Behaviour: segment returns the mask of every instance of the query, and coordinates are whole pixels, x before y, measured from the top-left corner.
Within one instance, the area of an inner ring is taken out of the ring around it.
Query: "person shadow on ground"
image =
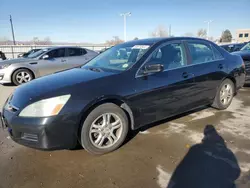
[[[204,137],[201,143],[196,145],[192,146],[184,158],[177,167],[174,172],[168,184],[167,188],[235,188],[235,181],[240,175],[241,171],[236,158],[232,151],[228,149],[224,140],[217,132],[213,125],[207,125],[204,130]]]

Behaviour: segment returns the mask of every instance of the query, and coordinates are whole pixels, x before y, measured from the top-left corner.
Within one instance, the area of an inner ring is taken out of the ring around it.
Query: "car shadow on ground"
[[[204,130],[204,137],[201,143],[192,146],[186,155],[176,168],[170,180],[168,185],[165,186],[168,188],[181,188],[185,187],[196,188],[236,188],[235,181],[240,175],[241,171],[236,158],[232,151],[228,149],[224,140],[217,132],[213,125],[207,125]]]
[[[6,87],[9,87],[16,86],[12,83],[9,83],[5,84],[1,84]]]

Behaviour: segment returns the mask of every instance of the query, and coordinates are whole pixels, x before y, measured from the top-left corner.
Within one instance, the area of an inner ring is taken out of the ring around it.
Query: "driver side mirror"
[[[47,60],[45,59],[49,59],[49,55],[45,54],[47,55],[43,55],[42,58],[42,59]]]
[[[164,66],[161,64],[148,64],[150,65],[146,65],[144,68],[144,69],[143,73],[146,74],[153,73],[162,72],[164,70]]]

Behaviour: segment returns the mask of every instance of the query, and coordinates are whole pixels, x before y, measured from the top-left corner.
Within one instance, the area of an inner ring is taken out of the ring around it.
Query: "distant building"
[[[236,32],[236,41],[239,42],[249,42],[250,40],[250,29],[238,29]]]

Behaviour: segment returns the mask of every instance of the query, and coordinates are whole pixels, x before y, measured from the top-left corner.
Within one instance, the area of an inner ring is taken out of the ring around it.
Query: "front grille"
[[[35,134],[23,133],[21,139],[29,141],[38,142],[38,135]]]

